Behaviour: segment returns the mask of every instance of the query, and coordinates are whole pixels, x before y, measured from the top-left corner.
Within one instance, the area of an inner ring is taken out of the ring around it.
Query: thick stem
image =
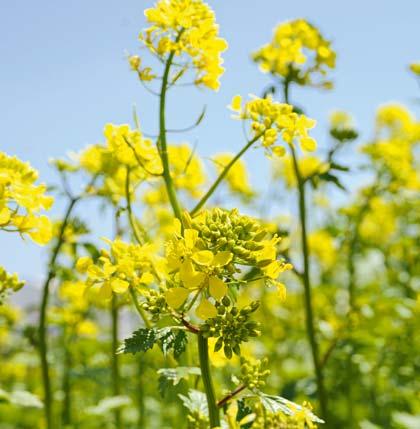
[[[64,243],[64,234],[74,207],[79,198],[70,198],[58,235],[56,244],[52,251],[49,263],[49,270],[48,275],[42,287],[42,295],[39,319],[38,327],[39,345],[39,350],[41,365],[42,380],[44,395],[44,413],[46,429],[54,429],[53,422],[53,398],[49,371],[48,354],[48,347],[46,331],[47,331],[47,313],[50,289],[50,284],[56,275],[55,264],[61,248]]]
[[[181,208],[178,201],[175,188],[171,177],[167,145],[165,111],[166,101],[166,95],[168,87],[168,83],[169,73],[175,53],[175,51],[172,51],[169,56],[166,62],[163,76],[160,94],[159,119],[159,137],[158,146],[163,168],[163,175],[168,195],[168,197],[174,213],[177,218],[181,220],[181,214],[182,216]]]
[[[247,143],[238,153],[226,166],[206,193],[191,211],[190,214],[193,215],[197,213],[203,206],[212,195],[233,166],[242,156],[255,142],[261,138],[263,134],[257,134],[254,138],[247,142]]]
[[[210,369],[210,365],[208,349],[208,340],[198,333],[198,345],[201,374],[207,399],[208,409],[209,411],[210,429],[220,426],[220,417],[219,410],[217,405],[215,393]]]
[[[117,304],[117,300],[115,294],[113,294],[111,304],[111,313],[112,335],[111,353],[112,383],[112,392],[113,396],[119,396],[121,391],[120,386],[120,376],[119,355],[117,354],[118,344],[119,318],[119,310]],[[114,412],[114,420],[116,429],[122,429],[121,415],[121,411],[117,408]]]

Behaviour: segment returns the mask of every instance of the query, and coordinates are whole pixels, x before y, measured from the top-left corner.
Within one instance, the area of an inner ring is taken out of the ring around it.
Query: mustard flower
[[[293,81],[300,85],[319,86],[328,89],[332,87],[332,82],[324,78],[329,70],[335,67],[336,54],[331,46],[331,42],[324,38],[318,29],[304,19],[298,19],[282,23],[275,28],[273,37],[271,42],[261,47],[258,51],[253,54],[254,61],[259,64],[262,71],[268,73]]]
[[[114,241],[106,240],[110,246],[110,253],[106,250],[102,250],[98,261],[94,263],[90,257],[83,257],[78,259],[76,267],[79,272],[87,275],[86,284],[88,288],[88,292],[104,301],[110,300],[113,292],[119,294],[124,294],[130,287],[134,288],[141,293],[143,289],[152,283],[157,280],[157,272],[159,263],[159,259],[155,254],[155,250],[153,246],[149,244],[144,245],[128,244],[118,239]]]
[[[275,102],[270,97],[264,98],[253,97],[250,101],[243,103],[241,96],[238,95],[233,98],[229,107],[235,114],[234,118],[241,120],[251,121],[251,130],[255,139],[259,136],[263,147],[269,152],[282,157],[286,152],[286,147],[276,144],[280,136],[287,144],[292,145],[295,141],[299,141],[301,148],[306,151],[314,151],[316,148],[316,142],[313,138],[309,136],[308,131],[315,126],[316,121],[293,111],[293,107],[288,104]]]
[[[204,211],[192,219],[186,216],[186,227],[181,235],[180,225],[178,231],[166,246],[166,258],[169,272],[174,278],[173,283],[167,290],[165,295],[169,306],[175,309],[182,308],[193,292],[194,297],[189,306],[194,304],[195,299],[202,297],[196,309],[196,315],[204,320],[217,316],[217,309],[214,303],[209,300],[210,297],[216,302],[227,296],[229,283],[239,283],[235,276],[245,266],[253,266],[259,269],[267,284],[278,286],[281,290],[284,286],[276,280],[283,271],[291,268],[290,264],[276,258],[276,245],[279,241],[279,237],[266,238],[267,232],[256,220],[239,214],[237,210],[227,211],[219,209]]]
[[[26,234],[34,241],[39,244],[43,245],[49,242],[52,236],[52,229],[50,220],[44,215],[39,213],[43,210],[49,210],[53,202],[53,197],[45,195],[46,189],[46,184],[35,185],[39,174],[29,164],[23,162],[17,158],[8,156],[4,152],[0,152],[0,229],[18,232],[23,235]]]
[[[174,82],[188,70],[193,70],[195,85],[202,85],[214,90],[218,89],[220,85],[219,79],[223,72],[221,53],[227,49],[227,42],[218,36],[219,30],[215,20],[215,14],[207,4],[200,0],[159,0],[154,7],[145,10],[145,16],[151,26],[142,32],[139,37],[140,41],[154,54],[164,61],[171,54],[175,55],[174,66],[177,70],[173,78]],[[129,56],[130,67],[138,73],[140,79],[146,81],[154,79],[156,76],[149,67],[142,68],[139,56]]]

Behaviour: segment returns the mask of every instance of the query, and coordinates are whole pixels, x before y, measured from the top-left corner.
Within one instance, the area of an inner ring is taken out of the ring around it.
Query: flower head
[[[146,10],[144,15],[151,26],[140,34],[140,39],[150,51],[161,59],[166,59],[170,54],[174,55],[174,66],[177,70],[172,79],[176,80],[190,69],[195,74],[194,81],[196,85],[203,85],[216,91],[220,85],[219,79],[223,72],[221,53],[228,48],[226,41],[218,36],[219,30],[214,13],[208,5],[200,0],[159,0],[154,7]],[[141,68],[141,59],[136,56],[129,57],[130,67],[138,72],[140,79],[145,80],[151,80],[155,77],[150,68]]]
[[[302,18],[286,22],[279,25],[275,28],[273,38],[271,42],[265,45],[253,54],[254,61],[258,63],[262,71],[283,77],[300,85],[320,86],[329,89],[332,85],[331,81],[325,79],[328,69],[333,69],[335,66],[336,52],[331,48],[331,43],[323,37],[317,28]]]

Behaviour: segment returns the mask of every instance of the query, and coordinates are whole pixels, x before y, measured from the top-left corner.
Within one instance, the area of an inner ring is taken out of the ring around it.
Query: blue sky
[[[131,107],[136,103],[143,129],[154,133],[157,124],[156,100],[144,91],[127,66],[125,52],[138,53],[137,35],[144,24],[143,10],[153,4],[149,1],[74,0],[63,2],[49,0],[27,1],[0,1],[0,53],[2,60],[0,86],[0,122],[2,126],[0,149],[30,162],[39,169],[42,180],[51,183],[57,180],[48,163],[48,158],[63,156],[66,152],[79,150],[88,144],[101,141],[103,125],[108,122],[121,123],[131,122]],[[319,92],[311,89],[295,91],[294,100],[305,106],[308,115],[319,121],[315,135],[322,143],[328,113],[335,108],[345,109],[353,113],[364,138],[368,138],[375,109],[378,105],[388,101],[411,102],[418,92],[417,85],[407,72],[407,63],[420,59],[418,20],[420,13],[420,2],[416,0],[385,1],[373,0],[334,1],[326,0],[277,1],[273,0],[215,0],[209,2],[216,12],[222,35],[228,40],[230,46],[224,57],[227,70],[222,80],[222,89],[217,93],[185,89],[176,89],[169,100],[169,127],[183,127],[192,123],[206,103],[207,107],[206,121],[196,131],[184,136],[177,136],[175,141],[197,141],[199,153],[206,156],[218,151],[236,151],[243,143],[240,125],[230,119],[226,106],[234,94],[260,93],[269,80],[249,60],[250,53],[268,40],[275,25],[284,20],[303,17],[316,24],[327,38],[331,38],[338,53],[337,69],[334,73],[336,88],[331,92]],[[42,279],[45,251],[28,242],[22,242],[19,237],[2,234],[0,238],[0,263],[12,271],[19,271],[24,279]],[[264,189],[264,171],[268,165],[259,151],[247,157],[248,162],[252,159],[251,179]],[[62,205],[58,204],[53,214],[58,215]]]

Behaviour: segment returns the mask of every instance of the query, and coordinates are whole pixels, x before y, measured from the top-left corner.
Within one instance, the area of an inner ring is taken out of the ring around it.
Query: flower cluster
[[[227,211],[219,209],[214,209],[209,211],[204,211],[192,219],[185,215],[186,228],[181,235],[181,228],[166,245],[166,252],[168,271],[173,275],[173,280],[165,294],[167,302],[171,308],[177,309],[184,306],[191,293],[195,293],[194,297],[186,308],[191,308],[197,298],[201,295],[201,300],[196,310],[197,316],[205,320],[217,316],[217,307],[207,298],[212,297],[215,301],[220,301],[228,292],[228,284],[239,284],[234,275],[241,272],[241,266],[252,266],[259,269],[262,277],[268,283],[283,288],[283,284],[276,282],[280,273],[291,268],[290,264],[276,259],[276,245],[279,241],[279,237],[266,238],[268,233],[256,220],[239,214],[237,210]]]
[[[274,35],[272,41],[262,47],[253,55],[253,59],[259,64],[262,71],[268,73],[279,76],[302,85],[321,86],[328,89],[332,87],[331,81],[324,79],[328,69],[333,69],[335,66],[336,54],[331,47],[331,43],[323,37],[317,28],[303,19],[298,19],[280,24],[274,31]]]
[[[227,42],[218,36],[219,30],[214,13],[207,4],[200,0],[159,0],[154,7],[146,10],[144,15],[151,26],[140,34],[140,39],[152,53],[163,59],[171,54],[175,56],[174,66],[178,69],[173,79],[176,80],[188,70],[192,69],[195,74],[194,80],[196,85],[203,85],[216,91],[220,85],[219,79],[223,72],[221,53],[227,49]],[[139,73],[140,80],[152,80],[155,76],[149,67],[141,68],[141,59],[137,56],[131,56],[129,60],[131,68]]]
[[[270,370],[267,369],[268,363],[268,359],[256,360],[252,361],[246,358],[241,357],[241,373],[240,380],[247,388],[251,389],[259,389],[265,386],[266,382],[265,383],[266,378],[270,375]]]
[[[341,142],[350,141],[355,139],[358,135],[354,125],[353,119],[347,112],[338,110],[332,112],[330,116],[330,135],[335,139]]]
[[[275,411],[269,411],[261,406],[257,406],[255,411],[256,417],[252,425],[252,429],[315,429],[318,427],[314,421],[310,404],[305,403],[302,407],[296,408],[292,414],[287,414],[281,410]],[[288,406],[292,408],[294,404],[290,403]]]
[[[79,163],[82,168],[94,176],[103,176],[103,181],[97,192],[101,195],[107,196],[118,201],[125,193],[127,174],[127,170],[130,170],[131,183],[135,184],[150,177],[161,174],[162,170],[161,162],[157,149],[151,140],[144,138],[139,130],[133,130],[126,124],[122,125],[106,124],[104,129],[105,145],[100,144],[88,146],[79,156]]]
[[[241,97],[238,95],[233,98],[230,108],[238,115],[234,117],[241,120],[251,120],[251,128],[254,138],[260,138],[264,148],[278,156],[283,156],[286,152],[285,146],[276,145],[279,135],[287,144],[292,145],[295,140],[298,140],[302,149],[306,151],[312,151],[316,149],[316,142],[313,138],[309,136],[308,131],[315,126],[316,122],[302,114],[299,114],[293,111],[293,106],[286,104],[273,101],[270,97],[264,98],[260,98],[256,97],[243,104]]]
[[[415,146],[420,143],[420,123],[405,107],[395,104],[391,104],[382,107],[378,110],[376,118],[376,132],[373,141],[363,146],[362,151],[370,157],[380,170],[389,175],[391,189],[397,190],[402,187],[412,190],[420,190],[420,177],[416,167]]]
[[[95,263],[90,257],[83,257],[78,259],[76,267],[79,272],[87,275],[86,283],[90,293],[102,300],[106,301],[112,298],[112,293],[123,294],[131,287],[141,292],[145,287],[155,281],[158,276],[157,272],[159,263],[159,259],[155,254],[155,250],[152,245],[148,244],[144,245],[128,244],[118,239],[114,241],[107,240],[110,246],[110,253],[106,250],[102,250],[101,255]]]
[[[50,209],[53,202],[53,198],[49,196],[45,195],[46,189],[46,184],[35,185],[39,174],[27,163],[25,163],[15,157],[11,157],[0,151],[0,229],[7,231],[13,231],[30,236],[32,240],[39,244],[43,245],[49,242],[52,236],[52,228],[50,220],[44,215],[39,214],[40,211]]]
[[[14,274],[9,274],[1,265],[0,268],[0,303],[1,305],[1,300],[6,291],[10,290],[13,291],[17,291],[23,287],[24,286],[24,282],[19,280],[19,279],[16,273]]]
[[[241,343],[249,341],[249,338],[256,337],[260,335],[258,322],[251,321],[249,316],[259,308],[259,301],[254,301],[249,305],[241,309],[232,304],[229,298],[226,295],[220,302],[216,302],[217,316],[207,319],[205,323],[200,326],[200,330],[205,338],[217,338],[214,348],[215,353],[223,348],[226,358],[231,359],[234,353],[239,356],[241,352],[240,347]]]

